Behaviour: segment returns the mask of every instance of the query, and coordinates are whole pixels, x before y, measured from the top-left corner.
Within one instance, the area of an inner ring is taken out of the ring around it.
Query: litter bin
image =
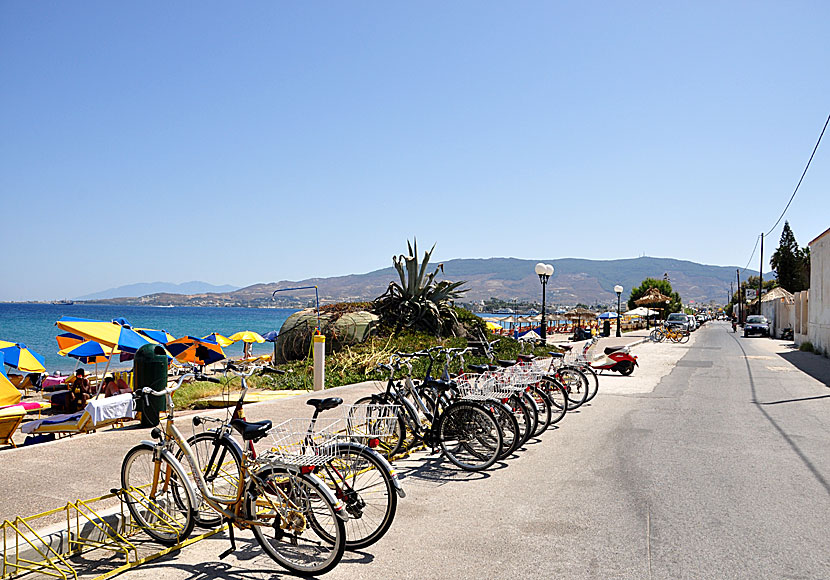
[[[605,337],[609,337],[611,333],[611,329],[610,331],[611,326],[610,321],[606,319],[606,320],[603,321],[603,328],[602,335]]]
[[[137,393],[146,386],[156,391],[163,391],[167,388],[168,365],[168,359],[164,349],[158,345],[147,344],[139,348],[135,354],[134,361],[134,389]],[[142,395],[137,398],[137,410],[141,412],[141,425],[145,427],[154,427],[160,423],[160,413],[166,411],[166,397],[150,395],[146,397]]]

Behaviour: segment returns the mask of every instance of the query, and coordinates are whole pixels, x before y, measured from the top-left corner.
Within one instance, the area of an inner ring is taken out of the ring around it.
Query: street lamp
[[[618,297],[617,320],[616,337],[621,337],[620,320],[620,312],[621,308],[620,306],[621,294],[624,290],[621,285],[617,285],[613,288]]]
[[[541,340],[546,343],[546,320],[545,316],[546,308],[546,285],[548,280],[554,271],[554,267],[551,264],[537,263],[535,267],[535,272],[539,277],[542,287],[542,307],[541,330]]]

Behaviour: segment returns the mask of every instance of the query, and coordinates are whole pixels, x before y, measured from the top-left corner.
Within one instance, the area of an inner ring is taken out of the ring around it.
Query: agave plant
[[[439,264],[431,274],[425,274],[435,245],[425,254],[419,266],[417,241],[412,245],[407,241],[409,256],[401,255],[392,258],[393,264],[400,277],[400,284],[391,281],[386,292],[373,302],[374,309],[387,325],[397,328],[409,328],[426,331],[438,335],[452,334],[452,329],[459,324],[453,306],[453,301],[467,291],[459,288],[466,282],[435,281],[436,276],[443,271],[443,264]]]

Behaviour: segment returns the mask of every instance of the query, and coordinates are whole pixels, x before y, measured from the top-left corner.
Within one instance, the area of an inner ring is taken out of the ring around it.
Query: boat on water
[[[68,306],[69,305],[74,305],[74,301],[65,299],[64,300],[60,300],[52,301],[51,304],[56,305]]]

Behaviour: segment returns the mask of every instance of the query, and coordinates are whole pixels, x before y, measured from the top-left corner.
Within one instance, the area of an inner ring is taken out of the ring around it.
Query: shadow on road
[[[743,355],[747,370],[752,396],[752,402],[761,413],[773,427],[782,437],[818,482],[825,490],[828,495],[830,495],[830,484],[818,470],[812,462],[805,454],[796,443],[766,410],[761,402],[760,404],[757,399],[757,391],[749,359],[741,341],[737,336],[733,336]]]
[[[821,382],[826,386],[830,387],[830,361],[822,356],[811,353],[799,351],[793,343],[788,352],[783,353],[779,353],[779,356],[806,374]]]
[[[807,397],[795,399],[791,399],[761,403],[763,405],[773,405],[785,403],[806,401],[819,399],[830,398],[830,395],[819,395],[821,396]]]

